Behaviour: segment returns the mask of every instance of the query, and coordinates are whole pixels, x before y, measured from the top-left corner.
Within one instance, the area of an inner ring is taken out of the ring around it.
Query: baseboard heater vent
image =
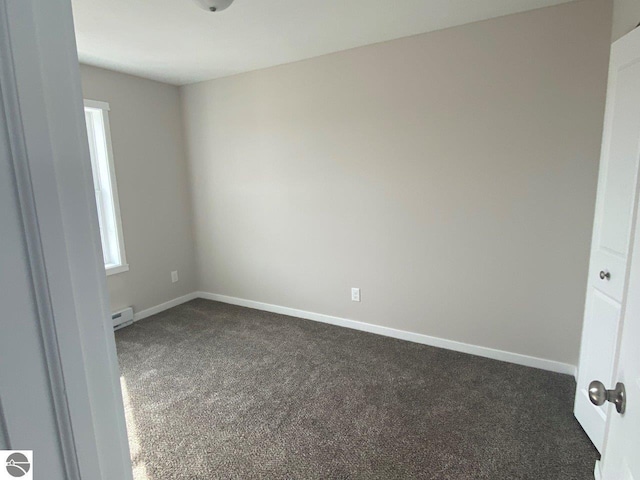
[[[129,325],[133,323],[133,308],[129,307],[117,312],[112,314],[112,318],[114,330],[116,330]]]

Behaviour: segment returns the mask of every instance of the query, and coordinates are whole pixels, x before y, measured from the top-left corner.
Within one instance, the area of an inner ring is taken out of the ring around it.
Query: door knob
[[[621,414],[625,413],[626,399],[626,391],[623,383],[617,383],[615,389],[611,390],[607,390],[602,382],[596,380],[591,382],[589,386],[589,398],[592,403],[597,406],[601,406],[607,401],[613,403],[616,407],[617,412]]]
[[[610,272],[608,271],[600,271],[599,275],[601,280],[610,280],[611,276]]]

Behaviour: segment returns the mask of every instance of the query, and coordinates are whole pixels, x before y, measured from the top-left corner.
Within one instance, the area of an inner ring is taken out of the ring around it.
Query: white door
[[[609,78],[598,188],[581,349],[574,413],[598,450],[602,451],[605,435],[605,426],[609,411],[608,406],[595,406],[589,401],[588,390],[590,382],[597,379],[612,389],[614,365],[621,327],[621,313],[628,276],[632,230],[638,185],[638,164],[640,156],[640,28],[614,43],[612,47],[609,74]]]
[[[623,312],[624,324],[622,329],[618,363],[614,380],[624,385],[626,400],[624,414],[619,414],[609,403],[608,408],[609,420],[601,464],[596,467],[596,475],[601,472],[600,478],[604,480],[640,480],[640,317],[640,223],[637,223],[627,298]]]

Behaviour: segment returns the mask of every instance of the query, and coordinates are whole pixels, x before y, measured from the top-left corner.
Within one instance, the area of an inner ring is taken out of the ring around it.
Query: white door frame
[[[5,119],[7,132],[1,141],[7,143],[10,150],[18,202],[26,243],[34,303],[37,313],[50,384],[50,400],[56,415],[57,430],[67,479],[131,480],[132,476],[114,337],[111,323],[84,119],[82,94],[70,0],[0,0],[0,113]],[[10,427],[16,413],[0,410],[1,440],[11,448],[28,449],[28,445],[13,446]],[[15,393],[6,387],[2,392],[3,401]],[[21,412],[21,421],[29,423],[29,412]],[[46,465],[40,464],[36,469],[46,473]],[[37,465],[37,451],[33,462]]]

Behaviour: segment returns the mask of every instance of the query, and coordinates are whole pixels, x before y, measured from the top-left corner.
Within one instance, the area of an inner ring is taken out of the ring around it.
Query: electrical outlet
[[[174,283],[178,282],[178,271],[172,271],[171,273],[171,277],[172,283]]]
[[[360,302],[360,289],[358,288],[352,288],[351,291],[351,297],[352,301],[356,302]]]

